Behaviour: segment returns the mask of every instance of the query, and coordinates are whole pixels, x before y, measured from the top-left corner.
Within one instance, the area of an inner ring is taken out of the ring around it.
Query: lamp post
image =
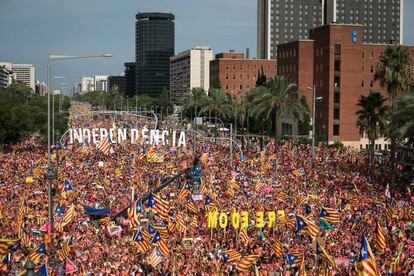
[[[78,56],[58,55],[48,54],[47,71],[47,84],[49,92],[48,93],[48,104],[47,127],[48,130],[47,135],[47,149],[48,159],[47,163],[48,167],[46,178],[48,190],[48,212],[49,220],[51,227],[51,239],[53,239],[54,226],[53,221],[54,223],[53,216],[53,208],[52,203],[53,205],[52,192],[52,180],[57,178],[56,172],[54,168],[51,164],[51,102],[50,96],[53,91],[51,88],[51,62],[54,61],[74,59],[96,58],[107,57],[112,57],[112,54],[108,54],[87,56]],[[53,254],[50,255],[53,257]]]
[[[316,100],[319,100],[323,98],[321,97],[316,98],[316,85],[313,85],[313,87],[307,87],[307,89],[312,90],[312,100],[313,98],[312,107],[312,153],[311,166],[312,170],[314,168],[315,156],[315,140],[316,134],[315,136],[316,126]]]

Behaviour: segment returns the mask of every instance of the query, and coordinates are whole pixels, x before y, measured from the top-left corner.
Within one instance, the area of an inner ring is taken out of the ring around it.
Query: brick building
[[[227,93],[230,94],[233,99],[240,98],[245,93],[255,87],[258,76],[262,69],[265,76],[272,77],[277,75],[277,61],[275,60],[253,59],[245,58],[243,53],[236,53],[231,51],[228,53],[220,53],[215,56],[215,59],[210,62],[210,87],[214,87],[218,82],[220,85],[222,90]]]
[[[378,82],[373,81],[374,72],[381,53],[388,45],[384,44],[373,44],[363,43],[364,30],[362,25],[352,24],[341,24],[333,23],[328,25],[309,30],[309,40],[301,40],[284,44],[278,47],[278,74],[286,76],[298,85],[299,91],[307,97],[308,106],[312,109],[312,92],[307,88],[316,85],[316,97],[322,97],[321,101],[316,101],[316,136],[327,140],[331,143],[339,140],[345,144],[360,148],[367,148],[368,140],[360,135],[356,124],[357,120],[356,111],[358,110],[357,103],[361,95],[367,95],[371,90],[380,92],[387,95],[379,86]],[[376,143],[376,149],[387,149],[387,142],[383,139],[379,139]],[[408,48],[412,58],[414,57],[414,47],[410,46]]]

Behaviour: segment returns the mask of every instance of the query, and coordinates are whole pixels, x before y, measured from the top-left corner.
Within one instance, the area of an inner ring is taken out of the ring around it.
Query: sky
[[[34,64],[36,68],[36,80],[46,81],[47,54],[82,55],[93,55],[107,53],[113,54],[113,58],[108,58],[62,61],[52,63],[52,76],[66,76],[67,80],[55,80],[55,89],[62,83],[78,83],[80,76],[107,75],[120,75],[124,69],[124,62],[135,61],[135,14],[139,12],[172,12],[176,17],[175,24],[176,34],[175,51],[179,52],[195,46],[209,46],[216,53],[231,49],[244,52],[246,48],[251,48],[251,57],[256,55],[256,18],[257,0],[0,0],[0,61],[16,63]],[[404,27],[404,44],[414,44],[414,29],[408,26],[414,26],[414,0],[405,0]]]

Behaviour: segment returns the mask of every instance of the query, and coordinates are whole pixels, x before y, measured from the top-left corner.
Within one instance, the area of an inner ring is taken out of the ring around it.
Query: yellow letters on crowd
[[[207,222],[208,228],[217,228],[217,226],[223,229],[227,227],[229,223],[229,218],[227,214],[228,213],[215,211],[213,212],[207,212]],[[271,228],[276,226],[276,212],[272,211],[265,213],[261,211],[255,212],[255,227],[260,228],[265,227],[265,216],[267,220],[267,227]],[[231,226],[235,229],[248,227],[249,223],[249,215],[247,211],[240,212],[235,212],[230,214],[230,220]],[[285,216],[284,210],[277,210],[277,219],[279,220],[284,218]]]
[[[264,224],[264,213],[262,212],[256,212],[256,227],[259,228],[263,228]]]
[[[235,212],[237,213],[232,213],[231,218],[232,226],[233,228],[238,229],[240,225],[240,217],[239,213]]]
[[[241,223],[240,227],[243,228],[247,228],[248,226],[248,212],[244,211],[242,211],[241,213],[240,211],[241,217]]]
[[[227,214],[225,213],[220,213],[219,220],[219,224],[221,228],[225,228],[227,227],[228,221]]]

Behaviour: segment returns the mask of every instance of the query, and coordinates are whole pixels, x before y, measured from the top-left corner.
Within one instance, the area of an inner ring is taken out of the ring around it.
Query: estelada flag
[[[76,266],[73,264],[69,258],[66,258],[66,264],[65,273],[72,273],[77,271],[78,270]]]

